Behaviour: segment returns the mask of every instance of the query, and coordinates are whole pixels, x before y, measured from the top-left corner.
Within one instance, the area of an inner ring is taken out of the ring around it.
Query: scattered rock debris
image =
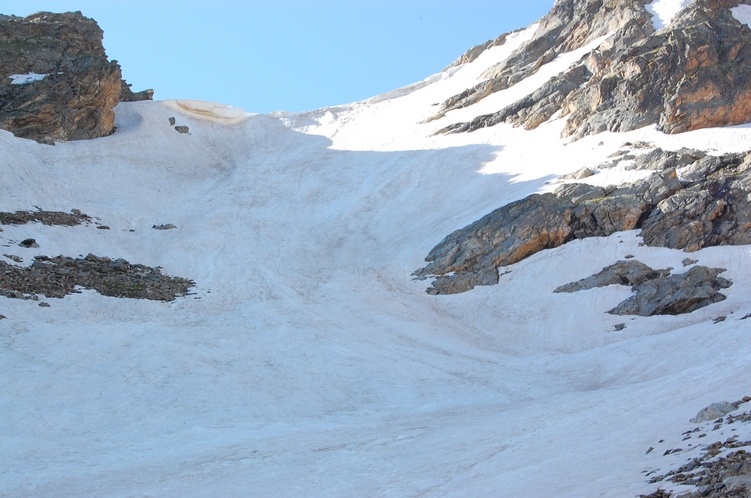
[[[55,211],[17,211],[13,213],[9,212],[0,212],[0,224],[7,225],[21,225],[29,223],[38,222],[50,226],[74,226],[93,222],[92,218],[77,209],[73,209],[70,213]]]
[[[0,261],[0,294],[10,298],[37,300],[41,294],[48,298],[62,298],[66,295],[78,293],[77,287],[95,290],[105,296],[166,301],[172,301],[178,297],[184,296],[195,283],[188,279],[163,275],[160,269],[137,264],[132,264],[123,259],[114,260],[89,254],[84,258],[73,259],[62,255],[52,258],[45,256],[37,256],[31,267],[17,267]]]
[[[681,466],[662,475],[651,477],[649,482],[653,484],[663,482],[669,482],[677,485],[694,487],[695,491],[690,489],[677,492],[672,492],[661,488],[650,494],[641,496],[640,498],[697,498],[701,497],[718,498],[746,498],[751,495],[751,453],[744,449],[751,446],[751,441],[740,441],[737,435],[722,441],[716,441],[703,447],[703,454],[690,460]],[[751,423],[751,412],[744,412],[737,415],[728,414],[743,404],[751,401],[751,397],[746,397],[733,403],[722,402],[713,404],[699,412],[691,422],[708,422],[720,413],[720,418],[716,420],[715,428],[722,426],[723,422],[727,425],[738,423]],[[694,435],[702,430],[698,427],[684,433],[686,441]],[[675,453],[680,450],[667,450],[663,456]],[[706,433],[700,433],[697,438],[706,437]],[[650,447],[647,454],[654,449]]]

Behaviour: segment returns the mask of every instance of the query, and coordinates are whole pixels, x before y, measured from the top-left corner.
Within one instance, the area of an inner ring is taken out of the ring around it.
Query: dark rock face
[[[413,274],[421,278],[438,276],[428,293],[437,294],[451,294],[466,291],[477,285],[486,285],[498,283],[497,268],[515,263],[541,250],[557,247],[572,240],[596,236],[607,236],[619,231],[635,229],[646,211],[679,189],[681,185],[674,172],[654,174],[645,182],[607,189],[580,184],[563,185],[554,193],[536,194],[498,209],[465,228],[456,231],[447,237],[430,252],[426,259],[431,264]]]
[[[124,79],[121,82],[121,87],[120,102],[132,102],[149,100],[153,100],[154,91],[150,89],[137,92],[133,92],[131,89],[132,85],[127,83]]]
[[[12,17],[0,17],[0,127],[20,137],[33,139],[42,143],[53,143],[57,140],[76,140],[96,138],[111,134],[114,130],[114,108],[119,102],[122,89],[121,71],[117,61],[108,61],[102,43],[103,34],[96,22],[83,16],[80,12],[57,14],[42,12],[24,18]],[[9,76],[30,73],[45,75],[43,79],[14,85]]]
[[[675,133],[709,127],[734,125],[749,122],[751,115],[751,30],[733,17],[729,9],[738,5],[739,1],[717,1],[698,0],[680,14],[666,30],[656,33],[620,54],[604,69],[596,73],[584,88],[574,90],[563,105],[564,115],[569,115],[564,134],[578,137],[603,131],[626,131],[656,123],[661,131]]]
[[[499,74],[445,102],[437,118],[452,110],[473,104],[491,93],[502,90],[534,73],[540,65],[553,59],[556,54],[577,48],[603,34],[614,33],[605,43],[525,98],[495,113],[479,116],[469,122],[449,124],[438,133],[468,132],[505,122],[531,129],[535,128],[558,112],[567,119],[563,135],[577,138],[606,131],[628,131],[655,123],[665,133],[676,133],[709,127],[751,122],[751,30],[733,17],[729,9],[748,0],[697,0],[680,14],[667,29],[655,33],[643,2],[603,2],[598,0],[558,1],[552,11],[544,18],[535,38],[510,57]],[[550,47],[547,53],[530,66],[530,61],[539,55],[539,47]],[[567,29],[559,26],[567,20],[576,28]],[[554,38],[558,32],[563,38]]]
[[[642,224],[642,235],[646,245],[695,251],[705,247],[724,245],[741,245],[751,243],[751,203],[748,198],[751,191],[751,155],[729,154],[720,158],[708,156],[705,160],[698,160],[688,171],[690,178],[701,177],[702,171],[714,171],[705,178],[690,182],[681,191],[659,203]]]
[[[670,269],[660,270],[654,270],[648,266],[636,260],[620,261],[613,265],[606,267],[600,272],[590,277],[559,287],[553,291],[556,293],[571,293],[601,287],[618,284],[622,285],[635,286],[647,281],[662,278],[670,274]]]
[[[662,270],[655,270],[637,261],[621,261],[604,269],[597,274],[587,278],[558,288],[554,291],[568,293],[616,284],[633,286],[634,295],[607,313],[618,315],[634,315],[643,316],[684,314],[726,299],[719,291],[730,286],[732,282],[717,276],[726,270],[697,266],[682,274],[670,275],[670,269]]]
[[[693,251],[709,246],[751,244],[751,154],[729,154],[719,157],[684,149],[674,152],[656,150],[636,158],[633,168],[659,170],[643,181],[618,187],[601,188],[582,184],[562,185],[554,194],[535,194],[495,210],[474,223],[449,235],[425,257],[429,264],[413,274],[419,278],[437,278],[428,292],[432,294],[450,294],[467,291],[477,285],[490,285],[498,283],[497,268],[515,263],[543,249],[554,248],[572,240],[595,236],[608,236],[618,231],[642,228],[642,236],[646,245]],[[692,181],[679,181],[674,167],[679,167]]]

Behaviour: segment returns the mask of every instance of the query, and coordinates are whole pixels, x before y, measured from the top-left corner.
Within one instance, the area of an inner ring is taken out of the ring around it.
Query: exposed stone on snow
[[[681,188],[680,184],[674,172],[654,173],[648,180],[635,184],[604,188],[581,184],[566,184],[558,188],[555,193],[536,194],[498,209],[465,228],[455,231],[434,248],[426,258],[429,263],[426,267],[415,272],[415,276],[422,278],[438,277],[429,292],[433,294],[449,294],[468,290],[477,285],[497,284],[497,277],[491,277],[498,267],[513,264],[536,252],[559,246],[569,241],[594,236],[607,236],[618,231],[634,229],[646,211]]]
[[[726,296],[718,290],[730,287],[733,283],[719,276],[725,269],[712,268],[697,266],[684,273],[658,277],[635,285],[632,289],[635,293],[632,297],[621,303],[607,313],[618,315],[635,315],[642,316],[665,315],[675,315],[689,313],[705,306],[725,300]]]
[[[106,296],[169,301],[183,295],[195,284],[191,280],[163,275],[159,269],[137,264],[132,264],[122,259],[112,260],[106,257],[98,257],[90,254],[83,259],[60,256],[53,258],[38,255],[31,267],[16,267],[0,261],[0,294],[10,298],[33,299],[39,295],[43,295],[48,298],[62,298],[66,295],[76,293],[76,286],[94,290]]]
[[[670,274],[671,269],[659,270],[654,270],[648,266],[636,260],[631,260],[627,261],[620,261],[612,265],[605,268],[600,272],[590,277],[568,284],[561,286],[553,291],[557,293],[570,293],[617,284],[631,286],[635,286],[645,281],[664,277]]]
[[[739,406],[726,402],[720,402],[712,404],[698,412],[696,416],[689,421],[693,423],[700,423],[717,419],[724,416],[729,413],[736,410]]]
[[[670,152],[657,149],[634,159],[634,168],[659,171],[643,181],[619,187],[597,187],[580,184],[564,184],[553,194],[536,194],[498,209],[470,225],[451,234],[433,249],[427,257],[428,266],[414,273],[420,278],[437,277],[428,293],[435,294],[462,292],[478,285],[491,285],[497,282],[496,269],[516,262],[541,250],[556,247],[571,240],[594,236],[607,236],[617,231],[642,228],[642,236],[646,245],[693,251],[709,246],[751,244],[751,154],[727,154],[723,156],[711,156],[689,149]],[[679,181],[674,170],[675,166],[680,168],[697,181]]]
[[[51,226],[55,225],[62,226],[73,226],[91,222],[92,220],[89,216],[80,212],[80,210],[74,210],[70,213],[55,211],[46,211],[41,210],[37,211],[0,212],[0,224],[7,225],[20,225],[28,223],[37,222]]]
[[[671,269],[655,270],[636,260],[618,262],[592,276],[557,288],[554,293],[569,293],[617,284],[631,286],[635,294],[630,298],[608,312],[612,314],[648,316],[666,314],[679,314],[688,313],[710,304],[724,300],[725,296],[716,291],[730,286],[731,282],[717,276],[724,269],[714,269],[703,267],[695,267],[683,274],[670,275]]]

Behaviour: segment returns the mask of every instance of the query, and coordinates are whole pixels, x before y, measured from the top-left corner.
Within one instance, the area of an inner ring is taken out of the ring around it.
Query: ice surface
[[[655,0],[651,3],[646,5],[646,9],[653,15],[653,23],[655,30],[660,30],[668,26],[674,17],[682,10],[695,1],[693,0]]]
[[[48,74],[40,74],[32,72],[27,74],[14,74],[7,77],[12,80],[10,84],[17,85],[26,84],[34,82],[43,80]]]
[[[742,150],[751,142],[751,126],[703,130],[668,137],[649,127],[625,134],[606,133],[567,144],[558,138],[564,122],[556,119],[532,131],[501,125],[468,134],[433,136],[448,118],[425,124],[438,103],[468,87],[509,48],[499,47],[481,59],[386,97],[298,115],[259,116],[208,103],[147,102],[121,103],[116,110],[117,133],[105,138],[45,146],[0,131],[0,210],[78,208],[111,227],[108,232],[91,227],[4,226],[0,238],[4,253],[21,255],[29,265],[35,255],[102,255],[163,268],[164,273],[195,279],[195,294],[169,303],[108,298],[87,290],[40,308],[35,301],[0,299],[0,407],[0,495],[15,496],[557,496],[630,496],[653,491],[641,471],[671,461],[643,453],[659,439],[690,429],[689,419],[704,405],[745,396],[751,359],[748,328],[751,246],[709,248],[690,255],[704,265],[727,268],[727,300],[687,315],[623,318],[604,313],[631,294],[622,285],[574,294],[552,294],[557,286],[586,277],[629,255],[655,268],[681,267],[685,252],[642,246],[636,231],[578,241],[535,255],[504,271],[500,284],[453,296],[429,296],[409,275],[442,237],[508,202],[551,188],[558,175],[603,163],[626,141],[644,140],[669,150],[691,145],[721,151]],[[586,180],[604,184],[627,180],[632,173],[614,167]],[[166,122],[177,109],[192,135],[179,135]],[[540,71],[559,71],[573,55],[563,54]],[[534,76],[513,90],[520,96],[541,84]],[[16,241],[34,237],[41,247],[22,250]],[[177,230],[156,231],[152,224],[176,224]],[[626,328],[613,333],[614,324],[626,321]]]

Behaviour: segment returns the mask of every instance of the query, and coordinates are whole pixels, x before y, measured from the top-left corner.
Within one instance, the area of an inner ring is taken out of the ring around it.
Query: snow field
[[[112,227],[108,232],[90,227],[3,226],[0,242],[30,265],[33,255],[100,255],[155,266],[197,282],[194,295],[168,303],[113,299],[88,290],[39,308],[36,302],[5,299],[0,305],[0,398],[1,495],[226,496],[631,496],[652,490],[641,471],[661,464],[656,455],[643,456],[655,441],[694,427],[688,420],[706,405],[747,395],[748,333],[749,247],[710,248],[689,255],[703,265],[724,267],[733,283],[724,302],[680,317],[615,317],[604,313],[630,294],[621,285],[571,294],[552,294],[557,286],[583,278],[630,254],[654,268],[682,268],[683,252],[641,246],[636,231],[580,241],[537,254],[509,268],[499,284],[454,296],[427,296],[426,284],[409,278],[431,248],[448,233],[513,200],[554,188],[557,175],[602,163],[626,141],[645,140],[667,149],[704,146],[718,151],[742,150],[751,136],[749,126],[665,136],[648,127],[626,134],[604,134],[569,143],[557,139],[563,123],[555,120],[531,132],[503,125],[463,135],[432,136],[436,129],[475,113],[491,112],[538,87],[581,55],[565,54],[507,93],[426,124],[437,103],[460,91],[532,34],[526,30],[474,62],[390,96],[300,115],[250,116],[212,104],[132,103],[117,107],[117,134],[97,140],[44,146],[0,132],[0,210],[77,208]],[[628,170],[604,170],[587,180],[604,184],[630,178]],[[176,113],[192,134],[180,135],[166,121]],[[14,242],[34,237],[41,248],[21,249]],[[176,230],[155,231],[152,224],[175,223]]]

